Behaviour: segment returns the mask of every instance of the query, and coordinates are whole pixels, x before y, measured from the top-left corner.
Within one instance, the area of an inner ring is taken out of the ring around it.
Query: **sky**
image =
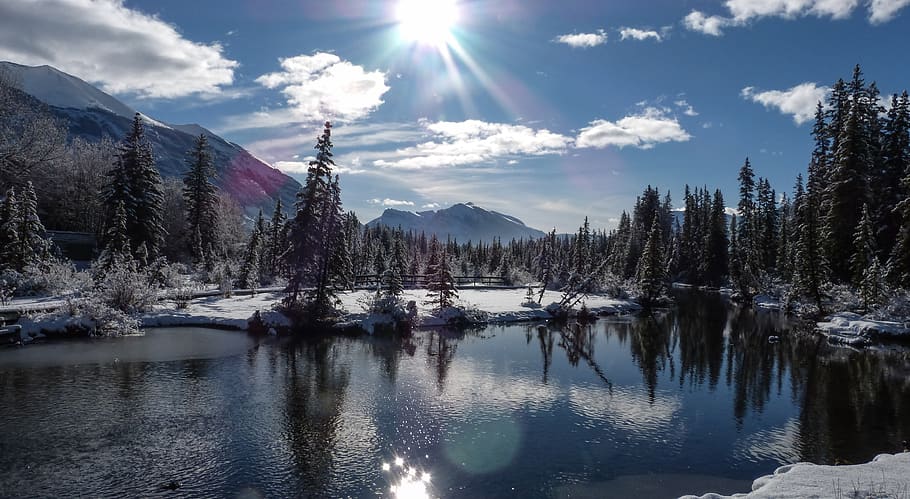
[[[31,65],[47,64],[86,80],[161,122],[201,124],[303,182],[316,138],[326,120],[333,122],[334,152],[345,206],[366,222],[388,207],[418,211],[468,202],[515,216],[542,230],[574,231],[587,215],[595,228],[612,228],[648,184],[670,192],[679,207],[684,184],[722,189],[728,205],[735,205],[737,170],[749,156],[757,175],[768,178],[778,191],[791,191],[797,174],[806,171],[814,106],[837,78],[849,79],[855,64],[887,95],[910,87],[910,0],[653,0],[643,1],[445,0],[190,0],[0,0],[0,59]]]

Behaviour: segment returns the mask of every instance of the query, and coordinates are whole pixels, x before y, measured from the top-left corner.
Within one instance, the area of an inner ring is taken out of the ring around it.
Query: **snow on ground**
[[[174,301],[165,299],[156,304],[153,311],[140,314],[141,327],[188,326],[210,326],[246,330],[249,326],[248,321],[258,310],[267,327],[279,328],[291,326],[288,318],[273,310],[273,306],[285,295],[272,289],[251,295],[247,292],[224,299],[221,295],[196,297],[184,308],[178,308]],[[545,320],[551,317],[543,308],[522,306],[526,298],[526,289],[484,289],[473,288],[459,290],[459,305],[477,311],[468,317],[481,317],[488,322],[512,322]],[[369,330],[376,324],[388,321],[380,317],[370,317],[365,310],[365,305],[374,292],[369,289],[339,294],[345,314],[342,321],[347,325],[360,325]],[[79,321],[53,313],[47,314],[36,313],[19,320],[23,340],[44,330],[63,330],[68,325],[76,325]],[[405,302],[412,301],[416,302],[418,326],[437,326],[446,324],[448,317],[444,314],[434,314],[431,305],[427,305],[427,291],[421,290],[405,290],[402,297]],[[634,311],[641,307],[628,300],[619,300],[592,294],[584,302],[592,313],[613,314]],[[61,307],[65,300],[49,298],[44,300],[17,300],[9,309],[22,310],[37,310]],[[542,302],[546,304],[560,301],[561,293],[547,290]]]
[[[177,326],[213,326],[240,329],[247,329],[249,320],[258,309],[264,321],[268,326],[290,326],[289,320],[284,316],[272,310],[272,306],[283,298],[284,294],[279,292],[263,292],[253,295],[236,295],[226,299],[220,295],[194,299],[183,309],[179,309],[170,301],[160,301],[153,311],[141,315],[142,327]]]
[[[817,322],[817,330],[832,342],[845,344],[853,346],[864,346],[872,342],[876,338],[910,338],[910,330],[905,323],[871,319],[849,312],[839,312],[827,317],[826,321]]]
[[[469,308],[473,308],[486,313],[488,322],[518,322],[550,319],[551,315],[542,308],[536,308],[521,306],[526,299],[527,288],[505,289],[490,288],[484,289],[459,289],[459,305]],[[630,312],[640,308],[637,304],[629,300],[614,299],[601,295],[590,295],[584,302],[592,313],[603,314],[613,314]],[[429,300],[425,289],[410,289],[403,292],[402,299],[406,302],[415,300],[418,311],[418,326],[438,326],[446,322],[432,314],[432,306],[425,303]],[[358,322],[368,318],[362,304],[375,292],[367,290],[341,293],[342,306],[349,314],[346,320]],[[562,296],[560,292],[546,291],[541,302],[544,306],[560,300]]]
[[[799,463],[780,467],[771,475],[760,477],[753,482],[752,492],[726,496],[710,493],[699,497],[690,495],[679,499],[722,499],[741,498],[760,499],[764,498],[787,499],[819,498],[824,497],[902,498],[910,496],[910,451],[899,454],[881,454],[868,463],[858,465],[836,466],[826,466],[809,463]]]

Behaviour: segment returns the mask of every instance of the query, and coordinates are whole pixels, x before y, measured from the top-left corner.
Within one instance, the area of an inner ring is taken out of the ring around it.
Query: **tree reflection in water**
[[[309,494],[326,495],[333,472],[333,457],[337,443],[337,434],[349,379],[349,368],[339,361],[337,338],[326,337],[318,339],[298,342],[291,345],[285,350],[287,364],[286,397],[286,409],[284,425],[286,436],[300,479]]]

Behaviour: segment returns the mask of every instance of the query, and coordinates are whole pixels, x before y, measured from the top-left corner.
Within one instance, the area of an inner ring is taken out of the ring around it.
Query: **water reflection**
[[[299,476],[313,495],[327,495],[331,477],[334,470],[334,456],[341,415],[349,381],[349,370],[339,359],[339,353],[333,339],[326,337],[315,341],[297,342],[285,350],[287,369],[285,387],[286,414],[284,424],[287,439]]]
[[[40,345],[21,350],[36,364],[24,363],[15,350],[0,353],[0,496],[148,496],[163,483],[179,482],[185,495],[235,496],[247,492],[269,497],[405,496],[423,491],[434,497],[518,496],[547,497],[567,493],[604,497],[613,492],[645,497],[697,492],[701,484],[728,493],[746,490],[751,479],[785,462],[856,463],[898,448],[910,435],[910,356],[901,351],[863,352],[833,348],[813,335],[797,334],[780,315],[730,307],[720,297],[681,293],[678,308],[650,318],[615,318],[578,326],[492,326],[479,331],[415,331],[411,336],[317,337],[297,341],[255,340],[209,331],[185,340],[199,350],[180,356],[182,336],[168,336],[167,348],[145,358],[115,342],[74,349],[72,358],[55,345]],[[647,489],[638,477],[648,474]]]

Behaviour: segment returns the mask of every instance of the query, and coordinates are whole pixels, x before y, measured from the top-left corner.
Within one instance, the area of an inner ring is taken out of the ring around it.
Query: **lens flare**
[[[396,15],[400,32],[403,39],[417,43],[435,46],[447,45],[451,37],[451,30],[459,18],[456,0],[402,0],[397,4]]]

